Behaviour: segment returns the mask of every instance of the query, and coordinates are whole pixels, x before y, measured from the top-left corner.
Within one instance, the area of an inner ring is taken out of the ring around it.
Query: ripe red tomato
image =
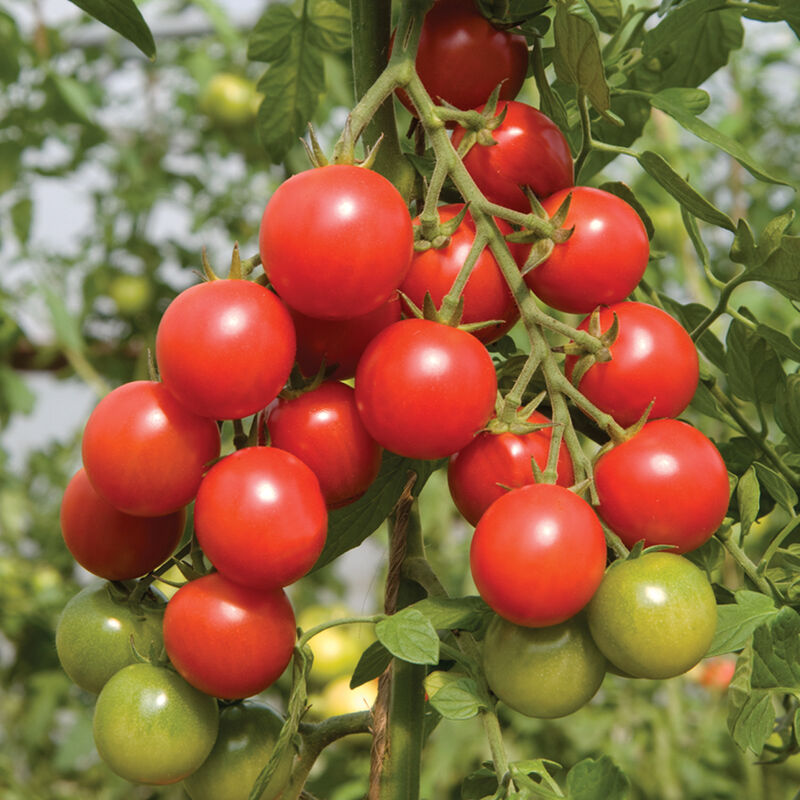
[[[553,215],[571,191],[573,197],[564,223],[567,228],[574,226],[574,232],[566,242],[557,244],[548,259],[526,274],[525,279],[532,291],[546,304],[558,310],[575,313],[586,313],[601,305],[608,305],[626,299],[644,275],[649,256],[649,243],[643,223],[632,207],[616,196],[598,189],[580,186],[559,191],[544,200],[542,204],[548,215]]]
[[[696,549],[709,539],[723,521],[729,502],[729,484],[726,466],[714,444],[698,430],[682,421],[667,419],[649,422],[634,436],[603,454],[596,463],[594,474],[599,499],[598,512],[629,548],[642,538],[647,546],[662,544],[675,545],[677,554]]]
[[[354,377],[358,361],[369,342],[382,330],[401,318],[401,302],[394,293],[389,301],[364,315],[342,320],[323,320],[310,317],[288,308],[294,324],[297,338],[297,349],[296,360],[303,375],[312,379],[318,372],[324,359],[326,366],[337,366],[327,377],[342,380]]]
[[[458,509],[471,525],[475,525],[489,506],[508,491],[505,487],[516,488],[536,482],[530,462],[532,458],[543,471],[546,467],[552,433],[552,427],[525,434],[481,432],[462,450],[452,456],[448,466],[448,482],[451,495]],[[569,487],[574,483],[573,466],[566,447],[562,440],[558,462],[558,485]],[[540,412],[534,412],[529,421],[538,424],[548,424],[550,420]]]
[[[219,455],[220,437],[215,420],[198,416],[180,404],[162,383],[136,380],[118,387],[101,400],[90,416],[83,435],[82,454],[87,476],[95,490],[117,509],[129,514],[152,517],[168,514],[179,510],[194,498],[207,465]]]
[[[187,408],[199,415],[219,419],[237,419],[259,412],[275,398],[289,376],[295,358],[295,334],[290,316],[278,298],[264,286],[245,280],[214,280],[193,286],[179,294],[167,308],[159,324],[156,339],[156,358],[163,383]]]
[[[291,659],[296,635],[294,613],[287,597],[281,589],[266,590],[241,586],[226,579],[218,573],[212,573],[183,585],[168,603],[164,618],[164,640],[167,653],[173,665],[188,683],[209,695],[229,699],[249,697],[266,689],[280,676]]]
[[[487,246],[479,256],[462,294],[464,301],[462,323],[466,324],[496,319],[505,323],[481,329],[472,332],[481,342],[490,343],[498,339],[512,327],[519,317],[519,310],[491,250]],[[418,307],[422,309],[426,293],[430,293],[437,309],[450,289],[473,244],[476,235],[475,224],[468,212],[447,245],[441,248],[431,248],[423,252],[415,253],[410,269],[400,289]],[[463,204],[451,204],[438,208],[441,223],[445,223],[455,217],[463,209]],[[503,235],[511,232],[511,226],[499,219],[498,224]]]
[[[530,627],[544,627],[562,622],[580,611],[589,601],[602,580],[606,562],[606,543],[601,525],[590,505],[568,489],[548,484],[531,484],[504,494],[488,508],[478,522],[471,545],[470,560],[473,578],[481,596],[497,614],[515,624]]]
[[[523,212],[530,212],[530,203],[520,186],[529,186],[537,197],[542,198],[573,185],[573,161],[568,143],[561,131],[547,116],[528,104],[512,101],[498,104],[495,116],[506,110],[504,121],[491,133],[496,144],[489,146],[474,144],[464,158],[464,165],[483,194],[494,203]],[[456,128],[452,140],[454,147],[458,147],[466,132],[464,128]]]
[[[622,426],[632,426],[642,415],[651,401],[655,400],[648,419],[676,417],[688,406],[697,388],[699,371],[697,351],[688,333],[672,316],[654,306],[637,302],[622,302],[600,309],[600,326],[604,332],[612,326],[615,313],[619,323],[619,335],[610,348],[612,361],[594,364],[582,378],[578,388],[598,408],[611,415]],[[567,377],[571,378],[577,356],[568,356],[565,365]],[[579,325],[580,330],[588,330],[590,316]]]
[[[260,251],[265,270],[276,291],[288,305],[306,315],[324,319],[346,319],[365,314],[386,303],[405,277],[413,252],[413,233],[411,219],[402,196],[386,178],[374,171],[350,165],[331,165],[301,172],[281,184],[269,200],[262,219],[259,238]]]
[[[337,508],[348,504],[362,495],[378,474],[381,462],[382,449],[367,432],[359,416],[355,401],[354,391],[349,385],[329,380],[312,390],[290,399],[281,398],[270,408],[267,423],[272,445],[293,454],[311,468],[317,477],[328,508]]]
[[[312,470],[293,455],[274,447],[249,447],[227,456],[212,467],[201,483],[195,505],[194,522],[198,543],[219,572],[232,581],[261,590],[288,585],[304,575],[313,565],[323,548],[327,531],[327,512],[318,481]]]
[[[523,36],[495,28],[480,12],[472,0],[438,0],[425,18],[420,36],[416,59],[416,68],[421,81],[435,102],[444,101],[462,109],[470,109],[485,103],[492,91],[502,82],[500,99],[513,99],[518,93],[526,77],[528,62],[527,42]],[[400,99],[413,114],[413,107],[405,93],[397,92]]]
[[[164,562],[175,549],[183,532],[186,517],[185,508],[160,517],[142,517],[123,513],[111,505],[95,491],[82,468],[73,476],[64,493],[60,511],[61,530],[66,545],[77,562],[90,572],[108,580],[124,581],[144,575]]]
[[[477,339],[466,332],[435,322],[417,319],[407,319],[391,325],[379,334],[366,349],[357,368],[355,392],[357,407],[367,431],[380,444],[393,452],[410,458],[433,459],[448,456],[467,445],[489,419],[494,409],[497,389],[496,375],[489,353]]]

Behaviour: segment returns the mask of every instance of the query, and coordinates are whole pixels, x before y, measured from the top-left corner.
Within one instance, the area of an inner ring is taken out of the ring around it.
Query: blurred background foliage
[[[58,521],[59,495],[78,465],[81,426],[98,395],[108,387],[147,375],[147,355],[159,317],[176,291],[195,281],[203,245],[216,269],[225,270],[235,240],[246,257],[256,252],[258,223],[268,195],[281,180],[307,165],[299,142],[279,166],[268,163],[253,124],[258,71],[246,63],[247,33],[263,10],[263,2],[151,1],[142,5],[159,47],[153,64],[126,42],[61,0],[0,2],[0,574],[0,796],[5,800],[180,798],[181,788],[136,788],[112,775],[95,754],[90,730],[93,698],[74,687],[59,668],[52,636],[64,603],[88,580],[61,543]],[[800,786],[800,763],[763,767],[738,751],[725,729],[724,691],[703,670],[666,683],[608,678],[592,704],[565,720],[543,723],[505,711],[511,758],[544,757],[567,765],[600,752],[608,752],[631,778],[635,798],[789,800]],[[749,23],[742,49],[733,53],[729,66],[705,85],[713,100],[704,117],[745,146],[773,173],[800,183],[800,49],[788,26]],[[757,182],[734,161],[680,129],[656,111],[644,131],[644,148],[660,152],[718,206],[734,217],[747,216],[756,231],[793,204],[793,190]],[[657,227],[647,282],[683,302],[713,300],[673,200],[632,165],[617,160],[599,177],[629,182]],[[293,589],[297,611],[342,602],[361,614],[380,608],[382,534]],[[470,592],[466,552],[471,531],[452,506],[441,471],[426,488],[420,505],[431,559],[451,592]],[[477,723],[442,722],[432,735],[424,762],[423,797],[458,799],[460,779],[489,755]],[[339,742],[323,754],[308,789],[326,800],[353,800],[363,796],[369,753],[367,737]],[[333,686],[368,642],[345,634],[331,644],[333,667],[318,654],[313,714],[363,708],[368,699]],[[324,144],[337,135],[352,100],[350,56],[345,52],[325,55],[326,81],[314,122]],[[770,290],[748,283],[735,297],[766,322],[800,341],[795,307]],[[731,273],[728,234],[703,228],[714,269],[722,278]],[[757,523],[767,533],[782,524],[779,510]],[[278,708],[284,701],[280,684],[267,695]],[[537,102],[531,81],[519,99]]]

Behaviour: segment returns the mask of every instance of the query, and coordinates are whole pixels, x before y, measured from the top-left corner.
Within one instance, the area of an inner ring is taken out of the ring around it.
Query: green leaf
[[[273,3],[268,6],[265,12],[256,24],[252,31],[248,42],[247,57],[250,60],[270,63],[285,58],[300,35],[300,21],[288,6],[280,3]]]
[[[700,382],[694,395],[691,402],[691,407],[695,410],[710,417],[721,421],[733,428],[737,427],[735,421],[725,412],[720,407],[716,399],[708,388],[704,383]]]
[[[464,780],[461,787],[461,796],[462,800],[482,800],[487,797],[493,797],[498,787],[497,777],[493,769],[487,766],[483,766],[467,776]]]
[[[0,423],[5,424],[12,414],[19,413],[26,414],[33,410],[36,397],[34,393],[20,375],[11,368],[0,364]]]
[[[800,364],[800,347],[784,333],[773,328],[763,323],[757,323],[755,333],[763,339],[767,341],[779,355]]]
[[[602,183],[598,188],[615,195],[623,200],[634,209],[642,221],[647,232],[648,238],[652,240],[655,231],[653,223],[644,207],[639,201],[628,185],[619,181]]]
[[[560,0],[557,5],[554,23],[555,49],[553,53],[553,61],[557,77],[561,80],[583,90],[595,109],[602,114],[610,109],[610,93],[605,77],[602,56],[598,39],[597,23],[584,0]]]
[[[776,689],[783,691],[800,690],[800,616],[794,609],[784,606],[768,622],[755,629],[753,637],[753,662],[751,684],[753,688]]]
[[[587,0],[588,5],[597,20],[600,27],[605,33],[614,33],[620,26],[622,19],[622,7],[621,0]]]
[[[764,464],[756,461],[754,465],[759,480],[771,497],[791,514],[794,514],[794,509],[798,502],[798,497],[795,491],[784,478],[780,474]]]
[[[718,606],[717,628],[709,650],[705,657],[709,657],[738,651],[746,646],[756,628],[776,615],[778,611],[771,598],[758,592],[746,590],[740,590],[735,593],[735,603]]]
[[[754,466],[751,465],[738,481],[736,491],[740,518],[741,532],[742,537],[747,535],[753,523],[757,518],[759,509],[760,489],[758,480]]]
[[[353,689],[378,677],[385,671],[392,659],[392,655],[381,642],[377,641],[369,645],[362,653],[356,666],[350,681],[350,688]]]
[[[430,597],[419,601],[408,607],[418,611],[438,630],[458,630],[475,631],[481,628],[487,616],[492,616],[493,612],[481,598],[476,596],[468,596],[461,598],[442,598]]]
[[[747,645],[738,658],[735,673],[728,689],[728,728],[735,743],[743,750],[749,749],[756,754],[760,754],[773,729],[775,718],[770,691],[753,691],[751,687],[751,679],[753,663],[753,645]]]
[[[654,95],[637,92],[638,95],[646,96],[654,107],[659,108],[669,114],[670,113],[664,105],[681,110],[686,113],[693,115],[699,114],[706,110],[710,103],[710,97],[707,92],[699,88],[679,87],[672,87],[663,89]]]
[[[738,320],[733,320],[728,330],[726,341],[725,366],[731,391],[743,400],[759,403],[763,402],[774,403],[776,387],[783,376],[783,370],[774,349],[763,339]]]
[[[155,59],[156,49],[152,34],[133,0],[71,0],[71,2],[96,19],[117,32],[130,41],[150,59]]]
[[[644,151],[638,155],[639,163],[656,181],[684,207],[698,218],[717,226],[735,233],[736,227],[730,217],[718,209],[709,201],[689,185],[689,183],[679,176],[663,157],[651,151]]]
[[[417,496],[432,473],[445,462],[411,460],[385,451],[380,473],[364,495],[353,503],[330,513],[326,544],[312,571],[319,569],[345,552],[359,545],[380,526],[392,511],[406,484],[412,471],[418,475],[412,490],[412,495]]]
[[[748,279],[753,280],[760,280],[777,290],[786,297],[793,300],[800,300],[800,236],[783,236],[779,248],[775,250],[763,264],[748,272]]]
[[[474,680],[464,675],[450,672],[434,671],[427,676],[424,682],[430,703],[443,718],[455,720],[465,720],[475,717],[485,705],[478,693],[477,685]]]
[[[68,76],[61,75],[52,71],[49,76],[60,98],[78,119],[89,124],[94,124],[94,104],[86,85]]]
[[[29,238],[33,212],[33,204],[29,196],[24,196],[11,207],[11,217],[14,233],[20,243],[27,243]]]
[[[617,767],[609,756],[603,756],[596,760],[589,758],[584,759],[571,768],[567,776],[566,783],[569,800],[623,800],[629,796],[630,786],[629,780],[618,766]]]
[[[800,374],[792,374],[779,383],[776,389],[776,400],[774,408],[775,421],[796,450],[800,451]]]
[[[350,16],[348,10],[333,0],[316,0],[311,4],[310,19],[312,27],[309,34],[311,43],[327,52],[338,53],[347,51],[351,45]]]
[[[659,292],[659,297],[665,309],[675,317],[683,326],[690,333],[701,323],[710,312],[708,308],[698,303],[681,304],[667,295]],[[725,352],[722,344],[711,330],[706,330],[699,338],[696,343],[701,352],[714,366],[723,371],[725,370]]]
[[[51,321],[57,338],[64,347],[75,352],[81,352],[84,348],[84,343],[79,324],[70,313],[61,295],[56,292],[46,284],[42,284],[42,292],[50,313]]]
[[[439,660],[439,638],[433,625],[417,609],[407,608],[377,623],[375,627],[376,636],[391,654],[404,661],[414,664],[436,665]]]

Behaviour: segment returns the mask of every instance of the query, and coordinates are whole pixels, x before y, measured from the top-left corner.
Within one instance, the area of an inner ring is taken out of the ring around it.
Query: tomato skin
[[[354,389],[340,382],[328,381],[316,388],[291,399],[282,398],[268,411],[267,424],[272,445],[296,456],[312,470],[318,479],[328,509],[341,507],[354,501],[365,492],[380,470],[382,449],[366,431],[356,408]]]
[[[262,590],[288,585],[303,576],[313,565],[323,548],[327,532],[327,512],[318,481],[312,470],[293,455],[274,447],[249,447],[227,456],[212,467],[200,485],[195,506],[194,521],[197,538],[203,551],[222,574],[236,583]]]
[[[579,614],[561,623],[544,628],[520,627],[496,615],[488,627],[483,646],[483,661],[486,678],[490,688],[498,698],[511,708],[530,717],[551,719],[569,715],[590,701],[601,685],[606,672],[606,659],[592,640],[584,614]]]
[[[495,117],[506,110],[504,121],[490,134],[497,144],[489,146],[474,144],[463,159],[463,163],[480,190],[491,202],[523,212],[530,212],[530,202],[520,186],[528,186],[538,198],[544,198],[563,189],[573,186],[573,161],[568,143],[560,129],[544,114],[528,104],[515,101],[498,103]],[[459,127],[453,132],[452,145],[457,148],[466,133],[465,129]]]
[[[192,687],[173,671],[146,663],[135,663],[117,672],[105,685],[98,698],[93,721],[95,743],[100,756],[116,774],[132,782],[159,785],[174,783],[183,779],[199,768],[212,749],[218,730],[217,701]]]
[[[60,511],[61,530],[66,545],[77,562],[90,572],[108,580],[129,580],[146,574],[164,562],[176,548],[183,532],[186,518],[185,509],[157,517],[143,517],[126,514],[117,510],[96,492],[89,481],[85,471],[81,469],[73,476],[64,493]]]
[[[633,437],[603,454],[596,463],[594,473],[599,500],[598,513],[629,548],[643,538],[646,546],[659,544],[674,545],[677,553],[690,552],[705,543],[722,523],[728,507],[730,490],[726,466],[716,447],[705,435],[686,423],[676,420],[667,419],[649,422]]]
[[[615,313],[619,323],[619,335],[609,348],[612,361],[594,364],[582,378],[578,388],[599,409],[611,415],[623,427],[631,426],[641,418],[651,401],[656,399],[648,418],[677,417],[689,404],[698,386],[699,370],[697,351],[688,333],[673,317],[655,306],[637,302],[623,302],[599,309],[601,331],[605,332],[612,326]],[[567,377],[571,378],[577,356],[567,356],[565,368]],[[577,328],[588,331],[589,316]]]
[[[371,170],[350,165],[329,165],[296,174],[279,186],[268,202],[262,219],[259,237],[260,252],[265,271],[276,291],[286,304],[306,315],[322,319],[345,319],[365,314],[387,302],[408,271],[413,251],[413,233],[411,219],[402,196],[386,178]]]
[[[161,319],[156,336],[156,358],[163,383],[186,408],[201,416],[217,419],[238,419],[258,412],[274,399],[288,379],[295,357],[295,333],[289,313],[277,297],[263,286],[246,280],[213,280],[193,286],[180,293],[170,304]]]
[[[528,627],[543,627],[560,623],[577,613],[588,603],[602,579],[606,561],[606,546],[602,527],[590,505],[564,487],[547,484],[532,484],[507,492],[489,507],[478,522],[471,544],[470,561],[473,578],[481,596],[498,615],[515,624]]]
[[[486,345],[506,334],[519,318],[519,310],[494,256],[487,246],[479,256],[462,294],[464,305],[461,323],[465,324],[497,319],[505,323],[473,331],[473,335]],[[476,230],[471,216],[469,211],[450,238],[449,244],[442,248],[431,248],[423,252],[415,253],[410,269],[400,289],[419,309],[423,308],[425,296],[429,291],[437,309],[450,289],[474,242]],[[463,204],[451,204],[438,208],[440,220],[443,224],[455,217],[463,208]],[[511,226],[499,219],[497,223],[503,235],[511,232]]]
[[[535,482],[531,462],[532,457],[543,471],[546,467],[552,432],[552,428],[547,428],[525,434],[481,432],[462,450],[450,457],[448,468],[448,484],[453,501],[461,513],[470,524],[476,525],[487,508],[497,499],[508,492],[504,487],[517,488]],[[568,487],[574,483],[573,466],[566,447],[562,440],[558,461],[558,485]],[[546,424],[551,422],[546,416],[535,411],[528,420],[536,424]]]
[[[268,763],[280,733],[283,721],[270,707],[249,700],[248,702],[228,706],[220,711],[219,732],[213,750],[201,767],[184,781],[184,787],[192,800],[247,800],[251,789],[262,768]],[[260,796],[260,800],[275,800],[289,780],[293,757],[293,749],[288,747],[273,776]]]
[[[610,567],[588,607],[587,614],[592,635],[599,648],[615,666],[634,677],[661,679],[682,674],[699,662],[708,650],[716,629],[717,609],[713,591],[704,573],[687,559],[670,552],[661,551],[642,554],[639,558],[617,562]]]
[[[280,589],[266,590],[242,586],[228,580],[217,572],[189,582],[181,587],[168,603],[164,618],[164,638],[166,650],[171,662],[188,683],[207,694],[227,699],[237,699],[251,696],[265,690],[281,675],[291,658],[295,640],[295,620],[293,610],[284,592]]]
[[[342,320],[322,320],[307,316],[288,307],[296,331],[297,341],[296,361],[304,377],[314,378],[325,360],[326,367],[336,365],[335,369],[328,374],[329,378],[343,380],[354,376],[358,362],[366,346],[382,330],[401,318],[401,302],[394,293],[389,301],[364,315]]]
[[[467,445],[493,414],[497,388],[496,374],[488,351],[476,338],[461,330],[428,320],[406,319],[387,327],[367,347],[357,368],[355,394],[358,411],[367,430],[378,443],[395,453],[411,458],[430,459],[445,457]]]
[[[445,101],[461,109],[470,109],[486,102],[492,91],[502,82],[500,99],[511,99],[517,95],[525,79],[528,65],[528,50],[524,36],[497,29],[481,14],[472,0],[437,0],[423,22],[416,58],[416,69],[424,86],[435,102]],[[401,101],[414,113],[410,100],[404,93],[398,92]]]
[[[253,82],[237,74],[228,72],[222,72],[213,76],[203,91],[200,100],[200,108],[216,122],[224,126],[240,126],[251,122],[254,118],[261,98]]]
[[[556,192],[541,203],[548,215],[552,216],[571,191],[572,198],[565,222],[566,229],[574,226],[575,230],[567,241],[556,245],[548,259],[525,275],[526,284],[544,303],[558,310],[574,313],[588,313],[599,305],[608,305],[624,300],[634,289],[644,274],[649,256],[649,243],[643,223],[632,207],[616,196],[595,188],[580,186]]]
[[[131,515],[154,517],[178,511],[194,498],[206,465],[218,456],[220,448],[219,430],[213,420],[197,416],[180,404],[162,383],[147,381],[135,381],[118,387],[102,399],[90,416],[83,434],[82,454],[87,476],[95,490],[117,509]]]
[[[55,642],[60,664],[72,681],[86,691],[97,694],[114,674],[135,661],[131,643],[131,637],[138,651],[145,655],[149,653],[153,644],[160,646],[163,640],[162,631],[163,610],[142,604],[138,613],[134,612],[127,603],[117,599],[109,583],[89,585],[68,601],[59,618],[56,629]]]

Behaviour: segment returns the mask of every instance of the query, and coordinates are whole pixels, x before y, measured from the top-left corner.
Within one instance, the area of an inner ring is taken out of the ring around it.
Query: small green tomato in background
[[[200,98],[200,106],[203,111],[216,122],[222,125],[234,126],[252,122],[263,96],[257,91],[253,82],[236,74],[224,72],[216,75],[211,79],[203,91]]]
[[[256,778],[269,761],[284,721],[275,712],[265,705],[249,701],[225,707],[220,713],[219,733],[212,752],[200,768],[184,781],[184,787],[192,800],[247,800]],[[260,800],[272,800],[278,796],[290,777],[294,750],[289,745],[271,779],[260,796]]]
[[[483,660],[486,678],[490,688],[506,705],[527,716],[541,718],[556,718],[568,715],[585,705],[594,695],[602,683],[606,670],[606,659],[592,640],[586,621],[581,613],[561,623],[550,627],[532,628],[518,626],[498,616],[490,623],[484,642]]]
[[[608,569],[600,586],[589,604],[587,613],[592,636],[603,653],[617,668],[635,677],[657,679],[669,678],[684,673],[700,661],[707,651],[713,638],[717,621],[717,609],[713,591],[704,573],[690,561],[676,554],[660,551],[647,553],[637,558],[617,562]]]
[[[145,310],[153,302],[154,296],[153,286],[146,276],[121,274],[113,278],[108,287],[108,294],[114,302],[119,313],[124,316],[132,316]]]

